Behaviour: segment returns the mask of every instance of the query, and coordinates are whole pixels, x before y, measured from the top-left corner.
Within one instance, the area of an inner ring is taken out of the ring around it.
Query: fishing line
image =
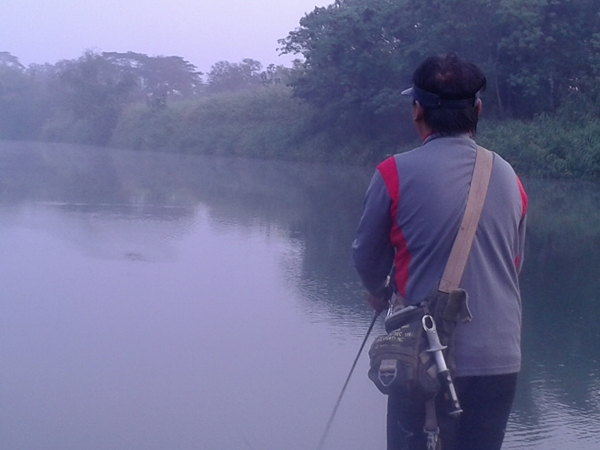
[[[325,441],[339,406],[342,398],[345,392],[347,386],[355,368],[358,360],[366,343],[368,338],[377,319],[381,312],[382,311],[375,311],[372,320],[361,345],[345,382],[336,403],[328,422],[320,441],[317,450],[321,450]]]

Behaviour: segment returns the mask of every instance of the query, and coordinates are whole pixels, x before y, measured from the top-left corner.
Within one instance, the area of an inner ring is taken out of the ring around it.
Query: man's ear
[[[423,121],[424,111],[423,113],[423,108],[418,101],[414,101],[413,103],[412,110],[412,114],[413,122],[419,122]]]
[[[424,109],[418,101],[414,101],[412,108],[412,112],[413,124],[415,128],[421,139],[425,139],[432,131],[425,122],[424,113]]]
[[[476,101],[475,107],[476,109],[477,115],[480,115],[482,110],[482,103],[481,99],[478,98]]]

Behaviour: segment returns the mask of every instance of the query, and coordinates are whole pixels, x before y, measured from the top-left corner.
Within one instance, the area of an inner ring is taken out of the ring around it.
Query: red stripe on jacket
[[[522,207],[522,211],[521,218],[522,220],[525,216],[527,211],[528,201],[527,195],[518,176],[516,177],[521,199]],[[514,262],[517,269],[519,268],[520,264],[521,255],[517,255]]]
[[[391,201],[390,211],[391,221],[390,239],[396,251],[394,258],[395,274],[395,283],[399,294],[404,297],[408,280],[411,255],[406,246],[406,241],[398,224],[397,216],[399,205],[399,184],[398,173],[395,158],[390,157],[377,166],[378,169],[386,186],[387,191]]]
[[[517,176],[517,181],[520,193],[522,204],[522,213],[521,217],[523,218],[527,212],[528,200],[526,193],[519,178]]]

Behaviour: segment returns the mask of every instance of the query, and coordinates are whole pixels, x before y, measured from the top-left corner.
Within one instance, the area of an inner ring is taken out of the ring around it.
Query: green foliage
[[[79,59],[54,64],[23,66],[14,55],[0,51],[0,139],[22,139],[109,145],[138,149],[308,161],[329,161],[356,164],[373,164],[394,153],[418,146],[410,114],[410,103],[398,93],[409,85],[413,69],[425,56],[453,49],[479,64],[488,75],[488,91],[484,97],[484,115],[477,139],[509,160],[520,174],[538,177],[600,179],[600,94],[597,81],[600,74],[599,5],[593,0],[342,0],[304,16],[298,28],[280,42],[283,52],[301,54],[305,59],[296,61],[292,69],[271,65],[264,70],[259,62],[248,58],[239,63],[219,62],[212,67],[205,85],[195,67],[181,57],[151,57],[136,53],[86,53]]]
[[[132,72],[119,70],[119,67],[101,55],[88,50],[82,57],[74,61],[62,61],[57,64],[57,74],[64,90],[65,109],[71,113],[75,121],[82,123],[87,130],[88,138],[86,143],[103,145],[107,143],[116,124],[120,113],[127,101],[129,95],[136,89],[136,81]]]
[[[540,178],[573,179],[600,179],[600,120],[593,118],[584,121],[574,122],[563,117],[544,114],[529,122],[513,120],[481,124],[479,143],[497,152],[512,164],[518,173]]]
[[[149,57],[145,55],[131,52],[125,53],[96,53],[88,50],[81,58],[73,61],[62,61],[57,64],[56,68],[63,92],[64,106],[63,113],[56,118],[54,123],[47,124],[45,131],[47,135],[69,140],[70,131],[61,126],[64,121],[65,111],[72,114],[74,122],[84,137],[84,142],[99,145],[106,145],[110,140],[113,131],[125,106],[134,100],[143,98],[152,109],[159,109],[165,107],[168,97],[182,97],[194,95],[201,84],[200,74],[195,71],[195,67],[180,57]]]
[[[125,111],[115,131],[111,145],[142,150],[172,151],[188,153],[304,161],[331,161],[357,164],[376,161],[387,149],[365,139],[342,145],[325,129],[320,128],[320,121],[316,119],[317,111],[290,96],[290,89],[282,85],[276,85],[253,90],[215,95],[184,102],[174,103],[159,111],[152,111],[140,104],[132,106]]]
[[[139,149],[146,149],[220,155],[240,155],[256,157],[294,159],[297,151],[299,141],[303,139],[305,123],[303,119],[307,116],[307,107],[292,99],[287,88],[279,86],[235,93],[224,94],[200,98],[194,101],[175,103],[160,111],[152,111],[140,105],[128,109],[121,119],[113,140],[113,145]]]
[[[505,94],[504,102],[515,117],[531,116],[544,111],[555,111],[572,92],[583,92],[597,96],[596,79],[593,68],[594,54],[593,37],[600,27],[600,5],[594,0],[507,0],[501,3],[499,19],[504,26],[497,45],[499,56],[499,76],[503,81]]]
[[[203,88],[202,73],[197,71],[195,66],[179,56],[164,56],[150,57],[146,55],[132,52],[122,53],[105,53],[101,56],[119,68],[120,72],[131,74],[136,80],[138,88],[150,107],[157,108],[163,107],[166,103],[168,98],[180,99],[199,94]]]
[[[300,54],[304,58],[296,64],[291,83],[295,95],[317,106],[333,108],[349,117],[341,116],[342,121],[363,123],[367,131],[377,128],[368,120],[383,112],[397,110],[399,91],[408,85],[414,68],[424,57],[453,50],[481,67],[488,75],[490,91],[485,99],[487,105],[499,115],[518,118],[530,118],[542,112],[554,111],[571,92],[579,91],[598,96],[597,77],[600,19],[600,4],[593,0],[340,0],[327,7],[317,8],[302,18],[300,26],[280,42],[283,53]]]
[[[139,102],[127,106],[122,113],[116,126],[109,145],[138,150],[163,150],[169,147],[174,135],[178,135],[181,132],[178,125],[180,120],[175,107],[168,105],[162,108],[148,108],[145,103]]]
[[[87,51],[78,59],[61,61],[55,65],[32,65],[26,68],[20,64],[17,58],[6,52],[0,52],[0,139],[40,139],[52,141],[107,145],[123,109],[132,102],[143,101],[152,109],[163,109],[168,99],[177,100],[197,95],[202,87],[202,80],[195,67],[180,57],[151,57],[136,53],[99,53]]]
[[[261,85],[261,74],[262,64],[256,60],[250,59],[245,59],[240,63],[231,63],[227,61],[220,61],[214,64],[208,74],[208,92],[213,93],[230,92],[244,90],[259,86]]]
[[[399,94],[409,83],[408,70],[411,60],[403,57],[399,50],[399,38],[394,31],[407,29],[401,12],[392,1],[369,0],[364,2],[352,1],[338,2],[325,8],[317,8],[300,21],[301,26],[279,42],[283,53],[302,53],[305,60],[296,64],[292,73],[291,85],[296,96],[318,107],[322,113],[322,126],[330,129],[339,138],[353,140],[362,138],[379,139],[388,135],[390,140],[401,139],[404,130],[398,130],[400,115],[406,104]]]
[[[39,82],[44,74],[44,66],[33,66],[28,70],[19,62],[18,58],[7,52],[0,52],[0,139],[35,139],[39,137],[39,131],[42,125],[48,118],[51,113],[50,96],[49,90],[45,89],[45,85]]]

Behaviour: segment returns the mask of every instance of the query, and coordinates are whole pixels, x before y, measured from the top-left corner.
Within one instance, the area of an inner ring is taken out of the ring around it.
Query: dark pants
[[[436,407],[442,450],[497,450],[501,448],[510,411],[514,399],[518,373],[502,375],[463,377],[457,377],[454,382],[459,400],[463,411],[457,419],[449,416],[441,394],[436,397]],[[426,450],[426,437],[423,431],[425,416],[425,409],[422,401],[398,395],[389,395],[388,402],[387,432],[388,450]]]

